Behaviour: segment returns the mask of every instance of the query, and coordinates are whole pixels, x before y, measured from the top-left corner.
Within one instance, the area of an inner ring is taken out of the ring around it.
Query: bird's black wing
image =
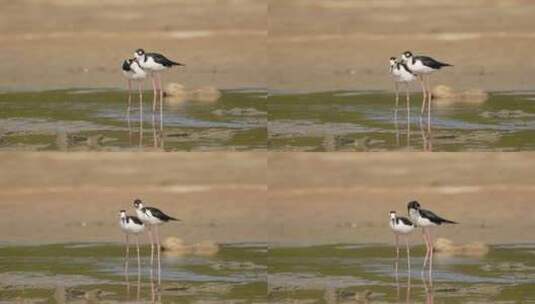
[[[133,221],[134,223],[139,225],[143,225],[143,223],[138,217],[134,216],[128,216],[128,219]]]
[[[148,53],[145,55],[152,57],[156,63],[162,64],[163,66],[167,67],[171,67],[175,65],[182,66],[184,66],[185,65],[177,62],[175,62],[165,57],[164,55],[156,53]]]
[[[124,62],[123,60],[122,69],[124,71],[129,71],[131,70],[130,65],[126,59]]]
[[[180,221],[177,219],[167,215],[160,210],[156,208],[152,207],[145,207],[147,210],[151,212],[152,216],[153,216],[165,222],[170,221]]]
[[[414,225],[412,221],[405,217],[397,217],[398,220],[402,222],[406,225],[408,226],[412,226]]]
[[[457,224],[458,223],[442,218],[431,211],[423,209],[420,209],[419,211],[421,216],[425,218],[438,225],[440,225],[444,223],[455,224]]]
[[[446,66],[453,66],[447,63],[440,62],[430,57],[424,56],[417,56],[413,58],[417,61],[420,61],[426,66],[430,67],[434,69],[439,69]]]

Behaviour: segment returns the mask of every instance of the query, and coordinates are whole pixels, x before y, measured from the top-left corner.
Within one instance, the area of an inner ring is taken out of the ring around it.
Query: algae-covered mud
[[[402,150],[419,151],[423,150],[444,151],[519,151],[535,149],[535,97],[533,92],[506,92],[490,94],[488,100],[455,99],[433,100],[433,107],[431,115],[431,132],[428,131],[427,117],[420,117],[421,94],[412,94],[410,115],[407,115],[405,100],[403,95],[396,112],[394,93],[360,91],[343,91],[306,94],[273,95],[269,97],[268,131],[269,135],[269,149],[279,151],[379,151]]]
[[[534,247],[529,245],[507,246],[494,246],[485,257],[470,257],[436,256],[432,279],[426,274],[422,279],[421,268],[425,251],[424,247],[414,247],[412,251],[412,265],[410,277],[407,272],[407,261],[404,255],[400,259],[397,276],[395,270],[395,247],[352,245],[332,245],[309,247],[286,247],[270,249],[268,268],[269,296],[272,303],[449,303],[535,303],[535,291],[532,287],[535,282],[535,271]]]
[[[162,255],[162,288],[157,288],[151,279],[149,256],[150,248],[142,247],[142,267],[139,279],[136,260],[131,254],[136,251],[131,249],[128,277],[125,277],[123,265],[124,247],[111,244],[66,244],[31,246],[4,246],[0,248],[0,303],[117,303],[138,301],[144,303],[265,303],[267,289],[266,272],[267,251],[265,244],[245,243],[223,245],[217,255],[209,257]]]
[[[128,93],[121,91],[79,90],[59,90],[55,91],[7,93],[0,94],[0,150],[50,150],[73,151],[98,150],[147,150],[154,149],[170,151],[213,150],[265,150],[267,133],[266,128],[266,93],[261,90],[236,90],[224,91],[219,101],[209,102],[181,100],[166,97],[164,105],[164,127],[163,132],[159,129],[158,114],[153,124],[152,111],[152,92],[145,92],[143,107],[143,129],[140,124],[138,94],[132,95],[132,111],[127,116]]]

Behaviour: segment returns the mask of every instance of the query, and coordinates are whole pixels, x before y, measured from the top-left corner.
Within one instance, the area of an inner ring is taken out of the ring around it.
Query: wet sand
[[[263,153],[84,153],[75,153],[0,153],[2,168],[0,175],[0,215],[3,219],[0,224],[0,240],[19,243],[84,242],[117,241],[122,240],[123,236],[118,227],[118,210],[125,209],[133,215],[132,200],[140,197],[184,221],[161,226],[161,236],[174,236],[184,239],[187,243],[208,240],[222,242],[267,241],[267,233],[264,228],[266,196],[265,176],[266,159]]]
[[[274,244],[379,243],[391,243],[393,239],[388,224],[388,211],[395,210],[406,215],[406,203],[411,200],[418,200],[427,208],[461,224],[435,228],[435,237],[444,237],[459,243],[479,241],[491,244],[533,242],[535,207],[531,198],[535,195],[535,175],[532,169],[535,164],[535,155],[528,153],[450,153],[430,154],[414,153],[272,153],[269,162],[269,237]],[[422,243],[419,233],[412,236],[414,243]]]

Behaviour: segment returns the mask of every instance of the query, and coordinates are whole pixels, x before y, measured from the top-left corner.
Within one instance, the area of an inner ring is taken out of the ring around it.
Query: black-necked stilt
[[[130,114],[131,110],[132,88],[132,83],[136,81],[138,85],[139,101],[139,108],[140,130],[140,145],[142,140],[143,126],[143,105],[142,107],[143,99],[142,93],[143,91],[143,80],[147,77],[147,73],[142,69],[138,61],[134,58],[135,59],[127,59],[123,61],[122,68],[123,75],[127,78],[128,82],[128,87],[129,93],[128,100],[127,117],[130,128]]]
[[[394,118],[397,128],[397,114],[399,102],[399,85],[404,83],[406,91],[407,120],[407,142],[409,145],[410,139],[410,102],[409,83],[417,79],[417,77],[408,67],[404,62],[400,62],[394,57],[390,57],[390,72],[394,82],[395,94],[395,103]]]
[[[126,239],[125,267],[125,273],[127,276],[128,270],[129,248],[129,235],[133,235],[136,236],[136,248],[137,252],[138,272],[138,276],[140,273],[140,257],[139,238],[139,234],[143,232],[145,228],[144,224],[138,217],[134,216],[128,216],[125,210],[121,210],[119,214],[120,216],[120,226],[121,230],[125,233]]]
[[[138,61],[143,69],[150,72],[152,78],[153,90],[155,98],[158,90],[159,91],[160,101],[160,127],[163,131],[163,92],[161,78],[159,72],[166,70],[175,66],[185,66],[184,64],[171,60],[167,58],[163,55],[158,53],[147,53],[142,49],[137,49],[134,54],[135,57]],[[156,97],[153,102],[153,117],[156,110]]]
[[[397,271],[397,264],[400,256],[399,239],[400,236],[404,236],[406,245],[408,265],[408,270],[410,273],[410,259],[409,234],[414,231],[415,226],[413,222],[406,217],[398,216],[395,211],[390,211],[390,226],[395,235],[396,251],[396,273]]]
[[[398,62],[395,57],[390,57],[390,73],[393,78],[395,86],[396,100],[396,109],[399,101],[399,84],[404,84],[406,87],[406,95],[407,107],[409,108],[410,99],[409,90],[409,83],[417,79],[416,74],[411,71],[407,65],[403,62]]]
[[[141,221],[148,225],[148,230],[149,236],[151,243],[151,266],[153,265],[154,257],[154,243],[152,235],[152,225],[155,229],[155,235],[157,248],[158,270],[158,284],[162,283],[161,282],[161,267],[160,256],[161,248],[159,234],[158,230],[158,226],[164,223],[171,221],[181,221],[164,213],[160,210],[156,208],[152,207],[144,207],[142,202],[139,198],[134,201],[134,205],[137,214]]]
[[[456,222],[442,218],[431,211],[421,208],[420,204],[416,201],[412,201],[408,203],[408,213],[410,218],[417,227],[421,227],[424,239],[426,243],[426,255],[424,261],[423,269],[424,271],[428,260],[430,265],[429,272],[432,273],[433,247],[433,241],[431,233],[429,228],[442,225],[443,224],[457,224]]]
[[[405,51],[401,57],[403,62],[407,64],[408,68],[415,74],[418,76],[423,89],[423,94],[424,96],[422,105],[421,114],[423,114],[425,110],[426,100],[428,103],[428,115],[430,118],[431,104],[431,95],[428,78],[426,76],[444,67],[453,66],[447,63],[440,62],[430,57],[426,56],[415,56],[409,51]]]

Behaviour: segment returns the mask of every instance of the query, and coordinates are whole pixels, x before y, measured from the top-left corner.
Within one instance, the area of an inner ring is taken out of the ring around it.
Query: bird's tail
[[[181,221],[181,220],[176,218],[170,217],[168,217],[168,220],[171,221]]]
[[[439,62],[440,66],[443,67],[452,67],[454,66],[448,63]]]
[[[171,63],[174,67],[174,65],[179,66],[184,66],[186,65],[178,62],[176,62],[172,61]]]
[[[444,223],[451,224],[457,224],[459,223],[450,220],[444,219],[442,219],[443,224]]]

